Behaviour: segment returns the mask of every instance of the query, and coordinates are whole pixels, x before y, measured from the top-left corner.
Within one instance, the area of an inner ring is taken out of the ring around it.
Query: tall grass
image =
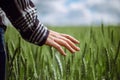
[[[100,27],[68,27],[50,28],[50,29],[63,33],[69,34],[73,36],[79,40],[81,45],[77,45],[82,49],[80,51],[75,54],[71,54],[68,50],[64,49],[67,54],[66,58],[61,55],[52,47],[45,46],[41,47],[31,44],[30,44],[22,39],[19,34],[14,28],[10,27],[9,26],[6,33],[6,37],[7,57],[7,76],[8,80],[119,80],[120,78],[120,31],[120,27],[114,27],[110,26],[104,27],[103,23]]]

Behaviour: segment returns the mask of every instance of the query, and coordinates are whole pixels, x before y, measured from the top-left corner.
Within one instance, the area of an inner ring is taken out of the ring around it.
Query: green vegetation
[[[54,48],[46,46],[39,47],[32,44],[30,44],[22,39],[19,34],[14,28],[10,27],[9,26],[6,32],[6,43],[8,56],[7,57],[8,62],[7,63],[8,70],[7,71],[8,80],[119,80],[120,78],[120,27],[112,27],[114,26],[103,27],[103,25],[101,25],[101,27],[56,27],[49,27],[53,30],[60,32],[69,34],[73,36],[78,39],[81,43],[78,45],[81,49],[80,51],[74,54],[71,54],[68,50],[64,49],[67,54],[67,56],[65,57],[59,54]]]

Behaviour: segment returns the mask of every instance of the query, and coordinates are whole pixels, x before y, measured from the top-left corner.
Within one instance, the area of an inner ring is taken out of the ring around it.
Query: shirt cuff
[[[49,30],[47,30],[46,34],[43,38],[41,42],[37,44],[40,46],[44,45],[47,39],[49,34]]]

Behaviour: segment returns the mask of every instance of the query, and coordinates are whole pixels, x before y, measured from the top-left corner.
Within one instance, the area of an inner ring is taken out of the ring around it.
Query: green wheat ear
[[[115,26],[117,27],[110,26],[110,28],[105,25],[101,24],[101,26],[99,27],[93,27],[95,26],[90,27],[86,27],[80,26],[82,27],[62,27],[56,28],[52,27],[52,29],[57,31],[60,32],[64,32],[74,36],[78,39],[80,40],[80,44],[78,45],[81,49],[80,51],[74,54],[71,54],[68,50],[64,48],[65,51],[67,55],[68,56],[64,57],[60,54],[52,47],[45,46],[41,47],[36,46],[28,43],[21,38],[19,34],[13,27],[9,27],[7,30],[6,35],[6,41],[7,61],[7,69],[8,67],[7,74],[8,80],[119,80],[120,78],[120,37],[119,33],[120,27]]]

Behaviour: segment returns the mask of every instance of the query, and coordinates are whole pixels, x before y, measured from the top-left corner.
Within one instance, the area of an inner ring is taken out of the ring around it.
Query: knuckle
[[[64,44],[67,48],[68,45],[69,44],[65,42]]]

